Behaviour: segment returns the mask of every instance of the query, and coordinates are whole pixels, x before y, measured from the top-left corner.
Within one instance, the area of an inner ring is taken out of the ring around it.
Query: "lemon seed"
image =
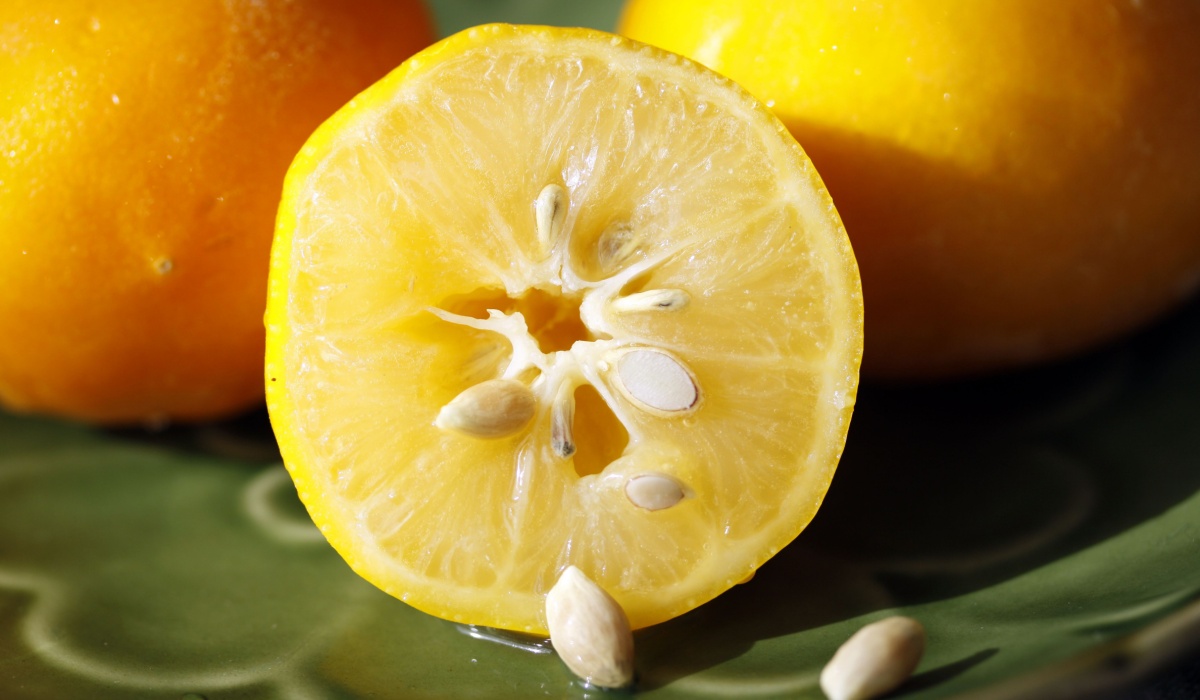
[[[611,596],[574,566],[568,566],[546,597],[545,608],[552,644],[562,660],[572,672],[589,683],[600,687],[617,688],[630,685],[633,675],[633,639],[628,620],[622,608]]]
[[[627,480],[625,487],[626,497],[637,507],[651,511],[657,511],[672,507],[681,501],[685,495],[683,487],[672,477],[659,473],[647,473],[634,476]]]
[[[690,296],[682,290],[676,289],[659,289],[636,293],[616,299],[612,303],[612,308],[616,311],[620,312],[665,311],[677,311],[686,307],[690,301]]]
[[[441,409],[435,421],[437,427],[479,438],[498,438],[513,434],[525,426],[534,415],[536,408],[536,400],[532,391],[523,383],[513,380],[498,379],[485,381],[462,392]]]
[[[567,196],[565,190],[560,186],[555,184],[545,185],[535,201],[535,220],[537,236],[543,253],[549,253],[560,235],[567,211]]]
[[[897,616],[885,619],[865,626],[847,640],[837,651],[820,675],[820,686],[831,700],[867,700],[881,696],[900,686],[915,670],[924,652],[925,644],[925,632],[921,624],[910,618]]]
[[[699,390],[691,374],[680,361],[662,351],[646,349],[638,349],[622,353],[617,362],[617,375],[624,390],[629,397],[643,408],[670,413],[678,413],[694,408],[699,401]]]
[[[573,437],[573,427],[575,412],[574,387],[564,383],[560,388],[555,398],[551,411],[551,446],[555,453],[562,458],[569,457],[574,454],[576,447]]]
[[[613,272],[627,263],[639,247],[639,241],[630,224],[624,221],[611,223],[601,234],[597,241],[597,259],[602,270],[608,273]]]

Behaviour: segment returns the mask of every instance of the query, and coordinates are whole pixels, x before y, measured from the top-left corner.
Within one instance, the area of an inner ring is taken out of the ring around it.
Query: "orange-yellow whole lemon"
[[[267,265],[275,215],[286,168],[311,131],[342,104],[434,38],[430,18],[418,0],[136,0],[102,3],[73,0],[8,0],[0,5],[0,403],[16,410],[41,412],[104,423],[210,418],[243,408],[261,399]]]
[[[1200,283],[1200,3],[1191,0],[759,0],[739,4],[714,0],[630,0],[621,18],[622,33],[692,57],[740,82],[775,109],[807,151],[825,180],[848,231],[861,267],[866,311],[865,372],[898,378],[940,377],[995,370],[1068,355],[1133,329],[1185,299]]]

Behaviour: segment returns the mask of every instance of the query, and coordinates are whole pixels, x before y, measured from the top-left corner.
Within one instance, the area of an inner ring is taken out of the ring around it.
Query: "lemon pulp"
[[[314,134],[289,171],[272,256],[268,313],[267,391],[273,426],[301,498],[330,542],[359,574],[396,597],[443,618],[528,632],[545,632],[543,597],[568,565],[577,566],[621,603],[635,629],[679,615],[736,584],[795,537],[813,517],[828,487],[847,433],[861,355],[861,298],[855,261],[833,205],[801,149],[766,108],[725,78],[672,54],[591,30],[492,25],[468,30],[429,48],[351,102]],[[438,427],[439,412],[464,392],[498,378],[528,385],[536,400],[533,416],[510,434],[487,440]],[[645,474],[679,485],[683,500],[655,511],[635,504],[626,486]]]

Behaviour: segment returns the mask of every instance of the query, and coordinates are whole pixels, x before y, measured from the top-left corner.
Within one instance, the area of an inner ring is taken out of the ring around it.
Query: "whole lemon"
[[[622,13],[621,32],[694,58],[738,81],[774,108],[813,159],[842,216],[860,262],[866,309],[865,372],[886,377],[941,377],[1017,366],[1070,354],[1126,332],[1181,302],[1200,285],[1200,4],[1192,0],[971,0],[761,0],[737,4],[712,0],[630,0]]]
[[[288,164],[311,131],[347,100],[434,39],[431,21],[419,0],[139,0],[99,3],[78,0],[7,0],[0,7],[0,402],[12,408],[107,423],[209,418],[243,408],[261,399],[266,279],[274,216]]]

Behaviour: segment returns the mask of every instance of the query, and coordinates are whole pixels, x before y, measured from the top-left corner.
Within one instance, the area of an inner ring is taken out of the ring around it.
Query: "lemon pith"
[[[420,53],[345,107],[313,135],[289,171],[273,249],[268,311],[267,391],[273,426],[301,498],[327,538],[360,575],[413,606],[447,619],[544,634],[543,597],[567,565],[577,566],[621,603],[635,629],[682,614],[736,584],[792,539],[811,520],[829,484],[849,426],[861,353],[861,297],[853,256],[832,204],[800,148],[764,107],[730,81],[672,54],[591,30],[491,25],[462,32]],[[437,427],[438,415],[457,395],[496,379],[525,383],[537,398],[533,419],[485,439]],[[679,483],[685,497],[668,507],[650,510],[632,502],[625,485],[649,474]]]

